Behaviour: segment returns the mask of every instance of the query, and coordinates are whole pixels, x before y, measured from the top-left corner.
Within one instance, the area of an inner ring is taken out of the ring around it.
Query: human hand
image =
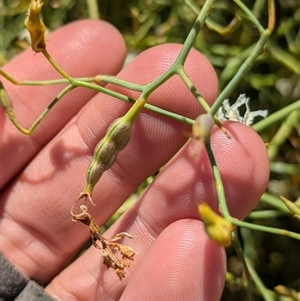
[[[223,289],[226,261],[224,250],[206,236],[195,206],[203,200],[216,210],[218,206],[210,164],[203,146],[199,142],[199,153],[197,157],[190,156],[190,144],[183,145],[190,127],[144,109],[134,124],[129,145],[120,153],[114,166],[103,175],[93,192],[94,207],[88,204],[90,211],[98,224],[103,224],[124,201],[143,181],[176,154],[131,209],[106,232],[104,237],[113,237],[116,233],[126,231],[136,237],[127,243],[137,252],[130,268],[126,270],[126,278],[120,281],[113,271],[107,270],[98,251],[92,247],[68,267],[68,263],[89,235],[88,227],[71,221],[70,208],[84,186],[86,169],[91,160],[95,145],[104,135],[109,124],[116,118],[124,115],[131,105],[108,96],[78,87],[66,95],[41,123],[31,136],[22,135],[2,113],[1,176],[1,222],[2,252],[18,269],[30,278],[45,286],[47,292],[59,300],[219,300]],[[212,146],[222,177],[229,209],[234,217],[243,218],[254,206],[265,189],[268,179],[268,159],[264,144],[256,133],[242,124],[227,122],[225,125],[232,139],[229,139],[216,128],[212,135]],[[47,49],[61,67],[74,77],[101,74],[117,74],[122,66],[126,51],[122,37],[110,24],[97,21],[81,21],[66,26],[48,36]],[[119,78],[141,84],[151,82],[171,66],[181,49],[181,45],[169,44],[155,47],[144,52],[118,74]],[[56,96],[63,86],[40,87],[16,86],[2,79],[20,122],[27,128]],[[174,76],[149,97],[149,103],[195,119],[203,111],[179,78]],[[4,70],[19,80],[40,80],[59,78],[56,71],[48,64],[43,56],[28,50],[5,66]],[[212,104],[217,94],[217,78],[207,59],[192,49],[185,64],[185,68],[191,79],[206,101]],[[127,91],[128,97],[137,98],[137,92]],[[114,90],[125,93],[125,89],[108,85]]]

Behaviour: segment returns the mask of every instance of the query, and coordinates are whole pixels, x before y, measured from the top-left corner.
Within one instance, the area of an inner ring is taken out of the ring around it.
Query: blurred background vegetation
[[[251,110],[268,109],[270,114],[279,111],[298,100],[299,105],[293,116],[288,116],[259,133],[266,143],[270,143],[271,172],[268,190],[258,205],[248,217],[247,221],[300,233],[300,223],[284,210],[279,203],[280,194],[300,204],[299,194],[300,188],[299,164],[300,160],[299,120],[300,110],[300,87],[299,83],[300,69],[300,0],[276,0],[276,25],[273,33],[265,48],[264,52],[258,59],[230,97],[232,103],[240,94],[244,93],[251,98]],[[41,14],[45,24],[50,32],[70,22],[86,18],[103,19],[115,25],[123,35],[128,47],[129,52],[135,54],[154,45],[165,43],[183,43],[191,28],[196,17],[195,10],[200,9],[205,1],[201,0],[117,0],[113,1],[103,0],[88,0],[84,1],[66,0],[46,0]],[[232,0],[217,0],[209,21],[200,32],[194,47],[206,55],[212,63],[218,74],[221,91],[235,74],[242,63],[250,54],[259,37],[258,31]],[[240,229],[239,234],[244,249],[253,261],[255,269],[268,289],[273,290],[276,285],[283,285],[300,292],[300,242],[287,237]],[[0,64],[2,65],[25,48],[29,47],[28,36],[23,24],[30,0],[0,0],[0,24],[1,28],[0,51]],[[244,274],[243,267],[233,248],[227,248],[229,277],[221,300],[245,300],[246,291],[243,285]],[[244,4],[251,9],[263,26],[267,27],[268,13],[266,0],[243,0]],[[133,197],[112,218],[105,227],[115,221],[143,190],[148,184],[144,183]],[[274,295],[274,300],[295,300],[297,299],[279,297]],[[263,300],[260,294],[255,294],[255,300]]]

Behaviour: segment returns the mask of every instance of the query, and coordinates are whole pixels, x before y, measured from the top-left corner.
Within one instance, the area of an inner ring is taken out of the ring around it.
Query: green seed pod
[[[109,127],[106,135],[109,140],[114,143],[117,150],[119,151],[125,148],[129,142],[130,138],[131,130],[132,126],[132,122],[127,121],[123,121],[123,118],[119,118],[114,121],[113,122]]]
[[[83,197],[88,197],[92,203],[91,197],[92,191],[104,172],[110,168],[114,163],[116,159],[119,152],[126,147],[130,139],[130,135],[132,126],[132,122],[127,121],[123,121],[121,117],[112,122],[108,129],[104,138],[100,140],[100,141],[95,148],[93,161],[92,161],[87,170],[86,178],[87,182],[86,186],[83,192],[79,194],[79,199]]]
[[[112,166],[116,159],[117,155],[117,151],[112,142],[105,143],[103,138],[100,142],[100,147],[95,149],[95,154],[93,160],[89,166],[87,170],[86,179],[87,177],[87,186],[88,186],[92,189],[99,180],[103,173]]]
[[[101,161],[103,165],[106,166],[110,161],[112,156],[117,153],[117,148],[116,148],[114,143],[112,142],[108,142],[106,138],[104,137],[97,145],[95,148],[93,162],[100,163]]]
[[[101,177],[104,172],[112,166],[116,159],[119,152],[126,147],[129,142],[132,126],[135,120],[143,108],[145,103],[145,99],[141,98],[142,99],[137,99],[135,103],[127,113],[121,118],[114,120],[108,128],[105,136],[97,145],[94,152],[94,156],[93,160],[89,166],[87,172],[86,178],[87,182],[85,189],[79,194],[78,199],[84,198],[88,198],[92,204],[94,204],[91,197],[92,192],[94,187]]]

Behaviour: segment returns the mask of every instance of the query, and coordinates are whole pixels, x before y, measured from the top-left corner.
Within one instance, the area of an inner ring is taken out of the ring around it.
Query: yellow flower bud
[[[295,301],[299,300],[300,294],[296,291],[288,287],[282,285],[278,285],[274,288],[274,292],[275,291],[281,295],[290,298],[287,300]]]
[[[33,51],[37,52],[41,52],[42,51],[46,48],[46,44],[45,35],[46,28],[43,22],[41,21],[40,16],[40,12],[42,7],[44,3],[40,0],[31,0],[31,2],[27,13],[27,17],[24,22],[25,26],[29,32],[31,37],[31,44]]]
[[[283,201],[285,205],[291,212],[292,214],[293,212],[293,217],[299,220],[300,220],[300,208],[293,202],[292,202],[286,198],[282,196],[280,197],[282,201]]]
[[[226,220],[222,217],[214,212],[206,203],[201,203],[203,204],[198,205],[198,211],[201,218],[205,226],[205,229],[209,237],[220,245],[225,247],[230,245],[231,243],[231,234],[233,230],[234,226],[228,221]]]

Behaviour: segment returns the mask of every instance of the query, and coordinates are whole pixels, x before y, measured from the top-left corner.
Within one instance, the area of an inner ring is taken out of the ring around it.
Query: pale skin
[[[125,239],[123,244],[130,245],[136,252],[135,260],[127,271],[125,279],[121,282],[112,270],[107,270],[98,251],[93,247],[65,269],[69,261],[89,235],[88,226],[71,222],[70,209],[78,194],[84,187],[86,169],[91,160],[94,147],[103,136],[109,124],[116,118],[125,114],[130,105],[113,98],[80,88],[73,91],[64,98],[42,122],[31,137],[21,134],[1,112],[1,232],[1,250],[16,267],[30,278],[45,286],[46,291],[59,300],[213,300],[220,300],[224,283],[226,260],[224,250],[206,236],[202,224],[197,215],[196,204],[205,200],[214,210],[218,207],[208,158],[200,142],[197,156],[191,156],[190,145],[183,146],[191,129],[186,125],[144,110],[134,125],[130,143],[120,154],[112,169],[104,173],[92,194],[96,207],[86,203],[96,222],[101,225],[145,179],[176,154],[138,201],[104,236],[109,238],[120,232],[127,232],[135,236],[134,240]],[[126,52],[121,35],[109,24],[97,21],[80,21],[62,28],[47,37],[47,49],[60,66],[73,76],[89,76],[99,74],[117,74],[120,78],[137,83],[145,84],[157,78],[174,60],[180,50],[180,45],[161,45],[146,51],[120,72]],[[227,138],[219,129],[213,129],[212,145],[225,187],[228,206],[233,216],[243,219],[255,205],[264,191],[268,181],[268,158],[264,144],[260,137],[248,127],[235,123],[224,123],[232,139]],[[28,127],[63,87],[22,87],[13,85],[2,78],[4,84],[21,124]],[[180,81],[178,77],[174,77],[151,95],[148,102],[195,119],[202,111],[192,95]],[[36,55],[29,49],[6,65],[3,70],[20,80],[52,79],[60,77],[40,53]],[[191,79],[204,98],[212,104],[218,92],[217,78],[211,65],[201,54],[193,50],[188,57],[185,67]],[[132,97],[138,96],[135,92],[125,92]],[[124,89],[113,87],[117,90],[124,93]]]

